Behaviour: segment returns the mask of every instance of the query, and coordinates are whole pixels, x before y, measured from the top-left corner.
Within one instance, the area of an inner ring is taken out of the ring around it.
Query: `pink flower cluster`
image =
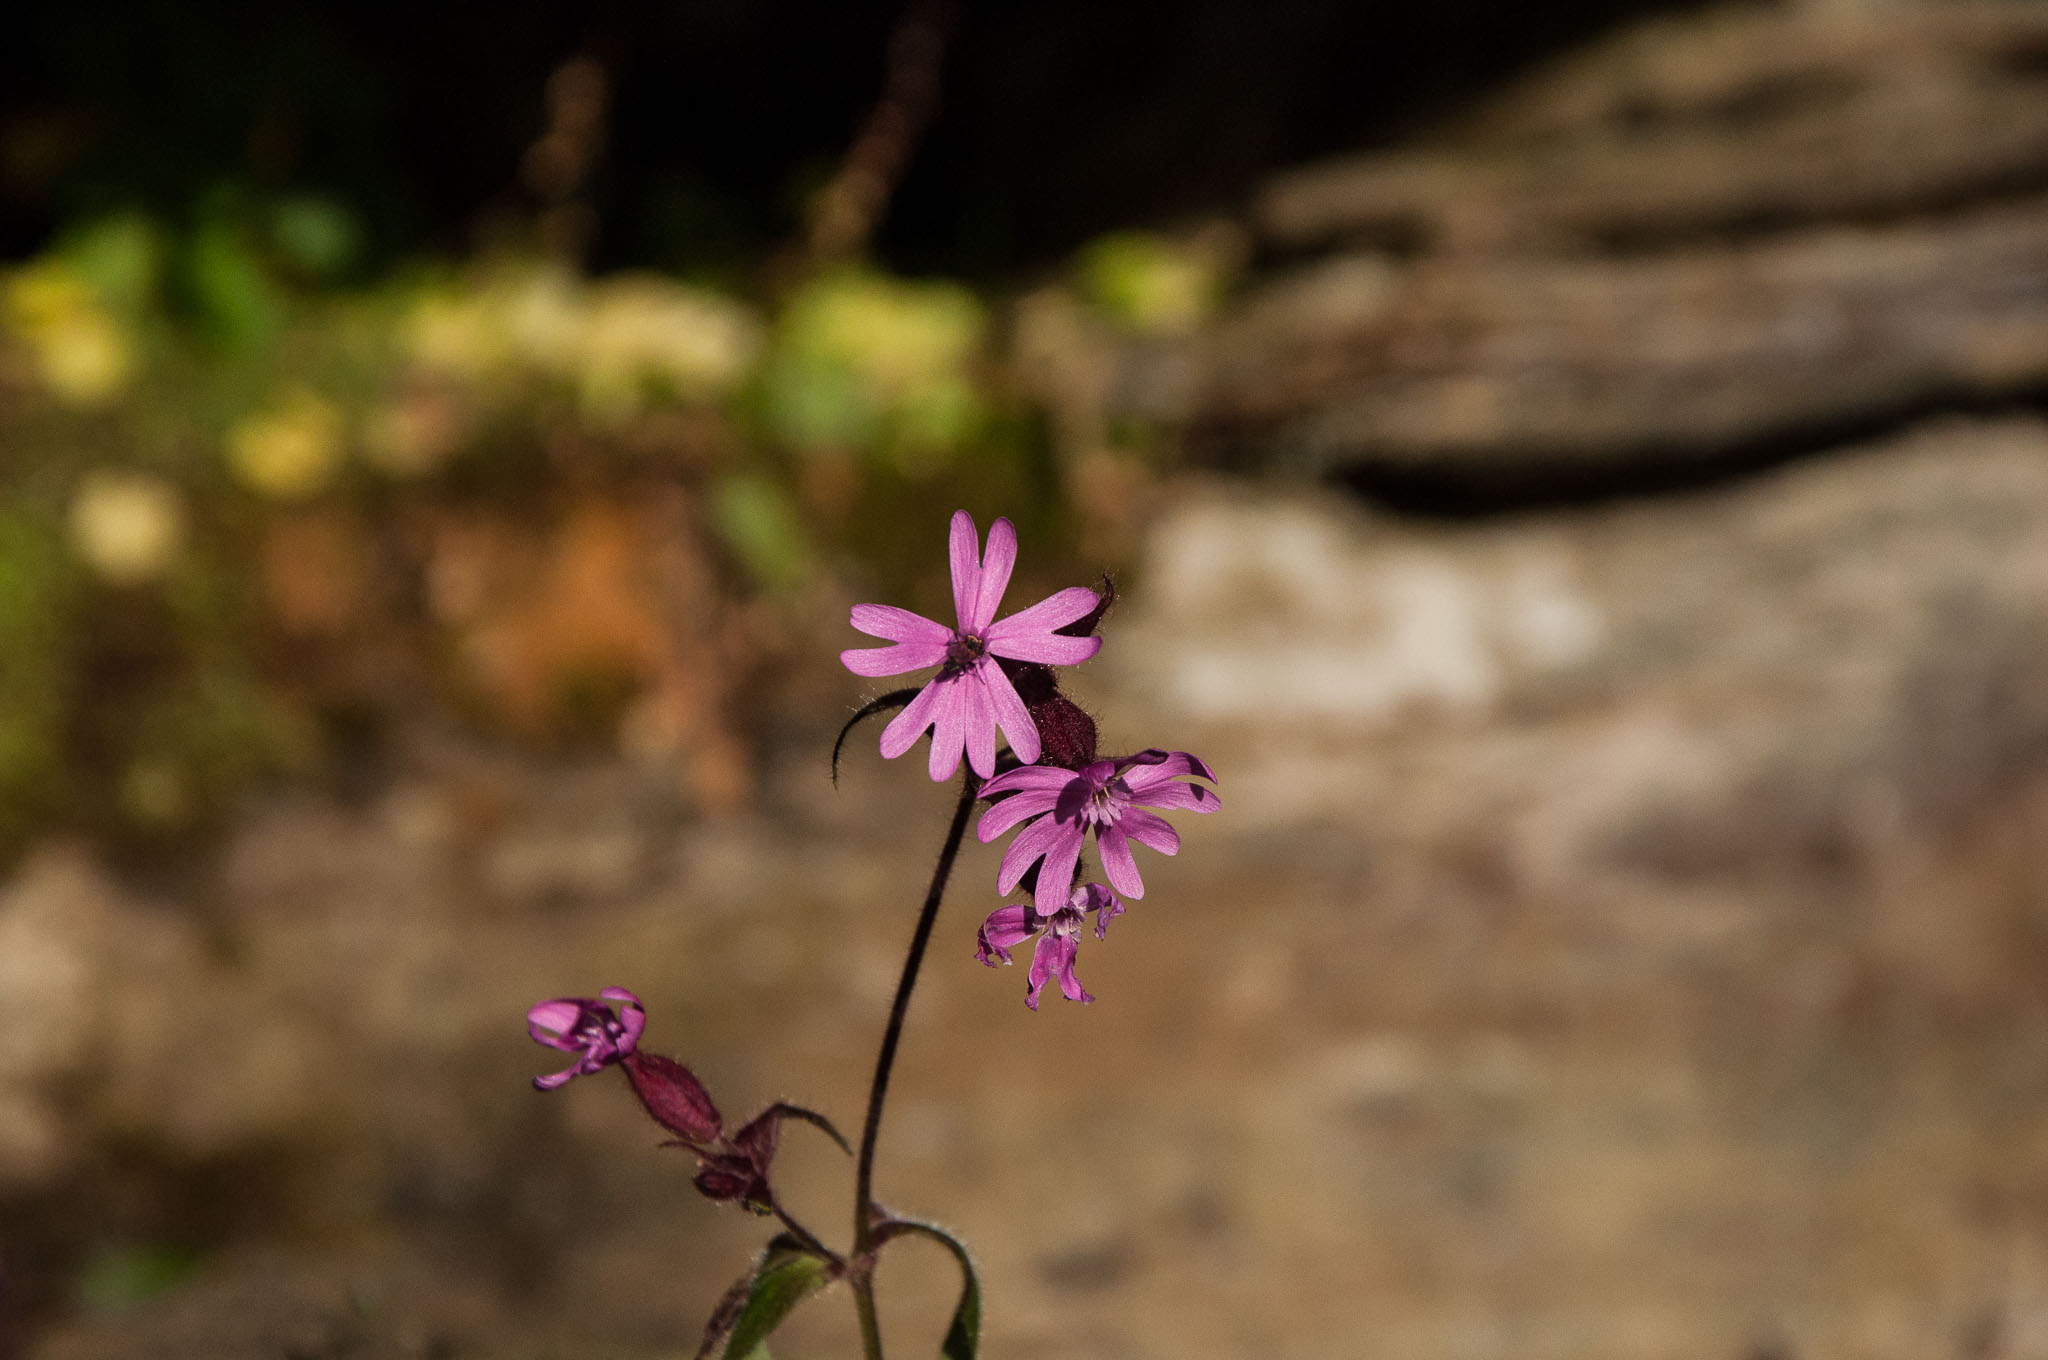
[[[985,554],[978,552],[975,522],[963,509],[950,522],[950,559],[957,625],[951,628],[901,609],[867,603],[852,608],[851,626],[894,645],[842,652],[842,662],[858,675],[877,677],[940,668],[881,733],[880,749],[888,759],[904,754],[930,729],[929,773],[934,780],[950,779],[964,755],[989,805],[976,829],[984,844],[1017,828],[998,873],[1000,893],[1028,887],[1032,901],[995,910],[979,928],[977,955],[988,966],[1011,962],[1009,950],[1036,937],[1026,1002],[1034,1011],[1046,981],[1057,978],[1064,996],[1084,1003],[1093,999],[1074,976],[1074,961],[1087,915],[1093,912],[1098,940],[1128,899],[1144,896],[1132,843],[1169,855],[1178,853],[1180,836],[1154,809],[1209,814],[1219,802],[1214,771],[1193,754],[1150,749],[1119,758],[1096,757],[1093,722],[1060,693],[1051,668],[1089,660],[1101,646],[1092,632],[1106,601],[1087,588],[1071,587],[1000,621],[994,618],[1016,560],[1016,531],[1006,518],[991,525]],[[1091,833],[1108,885],[1084,882],[1083,852]],[[999,729],[1014,762],[998,773],[996,743]],[[1042,743],[1037,718],[1048,720],[1058,739]]]

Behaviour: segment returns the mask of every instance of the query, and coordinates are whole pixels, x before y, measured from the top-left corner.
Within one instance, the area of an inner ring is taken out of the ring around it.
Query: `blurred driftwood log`
[[[1120,389],[1127,409],[1188,422],[1199,440],[1231,457],[1317,473],[1424,468],[1485,483],[1520,468],[1549,473],[1688,463],[1774,444],[1824,445],[1944,405],[1982,405],[2048,385],[2048,5],[1965,3],[1918,9],[1739,9],[1649,24],[1531,78],[1423,145],[1346,159],[1279,177],[1255,197],[1250,226],[1271,270],[1201,339],[1131,356]]]

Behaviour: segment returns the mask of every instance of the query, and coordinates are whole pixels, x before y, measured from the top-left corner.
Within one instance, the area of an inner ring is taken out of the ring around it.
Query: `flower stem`
[[[791,1215],[771,1191],[769,1204],[772,1212],[790,1233],[805,1248],[821,1259],[835,1266],[844,1265],[844,1259],[828,1247]]]
[[[875,1216],[871,1192],[873,1163],[888,1084],[912,994],[950,873],[954,864],[980,784],[971,770],[963,770],[962,789],[947,836],[940,852],[906,958],[876,1062],[858,1155],[855,1195],[854,1258],[863,1258],[871,1246]],[[867,1360],[883,1360],[870,1271],[857,1270],[852,1282]]]

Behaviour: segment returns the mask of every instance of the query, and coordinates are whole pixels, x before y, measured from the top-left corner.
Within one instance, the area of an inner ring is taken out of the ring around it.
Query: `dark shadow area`
[[[1331,476],[1333,482],[1394,513],[1425,519],[1464,522],[1575,507],[1594,507],[1632,500],[1672,499],[1735,484],[1790,464],[1851,453],[1890,434],[1941,416],[1998,417],[2048,412],[2048,388],[2031,388],[1996,394],[1955,392],[1932,394],[1884,408],[1863,410],[1835,419],[1801,423],[1714,448],[1662,444],[1597,458],[1561,453],[1394,462],[1365,459]]]
[[[806,194],[830,173],[877,94],[889,34],[902,8],[894,2],[625,3],[572,9],[531,0],[420,6],[376,0],[251,9],[221,1],[125,0],[31,11],[0,54],[0,256],[23,256],[80,215],[128,206],[189,216],[224,194],[318,192],[350,205],[366,226],[372,265],[428,248],[460,252],[491,232],[495,209],[517,204],[520,158],[542,129],[548,74],[576,53],[594,54],[609,72],[611,97],[593,193],[598,219],[592,264],[725,272],[755,264],[763,244],[790,237]],[[1313,157],[1390,139],[1513,71],[1630,15],[1678,7],[1669,0],[1565,0],[1540,6],[1466,0],[1431,5],[1141,0],[1115,5],[1004,2],[961,5],[937,118],[894,202],[877,245],[893,268],[995,279],[1034,269],[1101,231],[1229,208],[1259,174]]]

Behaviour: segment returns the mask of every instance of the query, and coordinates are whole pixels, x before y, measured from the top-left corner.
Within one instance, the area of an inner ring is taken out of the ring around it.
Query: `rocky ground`
[[[2048,958],[2048,780],[2048,426],[1951,421],[1705,497],[1426,529],[1320,497],[1191,483],[1160,522],[1087,688],[1113,741],[1188,745],[1219,765],[1226,807],[1148,874],[1149,893],[1081,963],[1097,1004],[1021,1007],[1022,976],[972,963],[972,923],[992,902],[993,850],[970,849],[917,1004],[879,1180],[887,1197],[954,1223],[981,1253],[992,1355],[2021,1356],[2048,1346]],[[74,1253],[200,1226],[216,1247],[190,1281],[133,1310],[58,1325],[32,1356],[313,1354],[676,1355],[745,1254],[755,1225],[695,1200],[683,1158],[660,1152],[621,1085],[537,1096],[518,1016],[533,997],[624,982],[648,999],[651,1043],[692,1060],[732,1110],[788,1094],[852,1120],[945,792],[860,750],[835,794],[816,747],[790,746],[756,815],[684,822],[644,769],[540,769],[422,739],[407,770],[362,807],[282,798],[249,818],[214,879],[154,893],[118,884],[80,848],[52,848],[20,871],[0,911],[10,996],[7,1173],[14,1210],[44,1235],[12,1250]],[[885,1291],[907,1339],[940,1326],[945,1261],[907,1248]],[[791,1139],[796,1195],[822,1223],[840,1217],[846,1167],[823,1143]],[[840,1354],[847,1320],[829,1303],[797,1324],[785,1354]]]
[[[956,1226],[980,1255],[990,1357],[2023,1357],[2048,1347],[2048,430],[2031,396],[2048,377],[2038,6],[1750,9],[1652,25],[1532,81],[1438,141],[1278,183],[1245,217],[1271,262],[1211,330],[1123,352],[1111,402],[1182,421],[1225,468],[1163,487],[1100,657],[1076,681],[1114,747],[1188,747],[1221,771],[1222,813],[1181,819],[1184,853],[1146,864],[1148,893],[1079,964],[1097,1003],[1024,1010],[1022,974],[973,963],[973,924],[993,903],[994,850],[969,847],[915,1004],[877,1180],[884,1199]],[[699,1201],[617,1081],[538,1096],[520,1014],[537,997],[624,983],[649,1003],[648,1045],[693,1063],[731,1114],[785,1095],[852,1122],[949,795],[857,740],[837,792],[823,762],[833,723],[863,692],[832,664],[836,632],[788,687],[752,805],[720,818],[685,811],[669,770],[624,759],[549,765],[423,727],[351,798],[282,791],[246,812],[219,856],[175,877],[117,873],[83,843],[44,847],[0,893],[0,1251],[24,1357],[680,1356],[761,1232]],[[938,1339],[953,1286],[947,1259],[913,1244],[884,1266],[883,1308],[904,1355]],[[845,1160],[798,1129],[785,1157],[799,1211],[831,1232],[845,1216]],[[778,1355],[849,1354],[851,1310],[829,1298],[791,1324]]]

